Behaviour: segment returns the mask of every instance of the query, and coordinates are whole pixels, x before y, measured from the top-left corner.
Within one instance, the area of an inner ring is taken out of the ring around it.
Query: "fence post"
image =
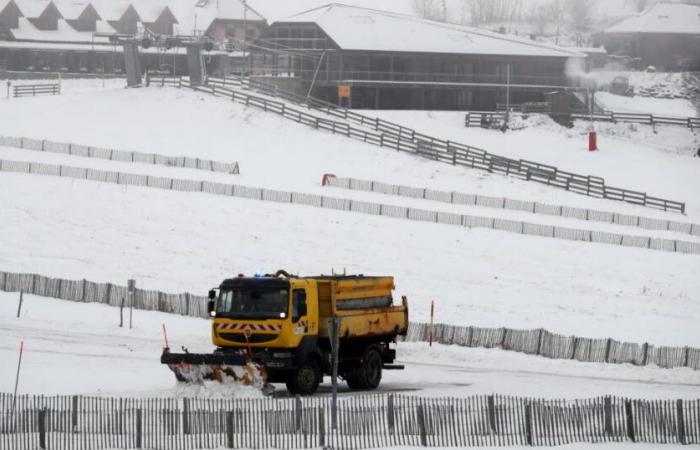
[[[604,432],[607,437],[612,437],[612,404],[610,395],[604,398]]]
[[[142,409],[140,408],[136,410],[136,448],[141,449],[142,447],[143,438],[142,433]]]
[[[686,435],[684,418],[683,403],[683,399],[676,399],[677,424],[678,442],[683,445],[687,445],[686,439]]]
[[[190,415],[189,398],[183,398],[183,434],[187,435],[191,434],[190,423]]]
[[[295,407],[294,411],[295,421],[294,420],[295,427],[295,431],[300,431],[302,427],[302,408],[301,399],[298,395],[295,398]]]
[[[79,396],[75,395],[72,398],[71,421],[71,431],[75,433],[78,431],[79,401]]]
[[[642,347],[643,349],[642,363],[640,364],[643,366],[647,365],[648,357],[648,352],[649,344],[645,342]]]
[[[490,430],[492,434],[497,434],[496,425],[496,417],[494,401],[494,396],[490,394],[487,398],[488,416],[489,420]]]
[[[84,302],[86,301],[86,286],[87,280],[83,278],[82,299],[81,297],[83,303]]]
[[[608,363],[609,363],[609,359],[611,351],[612,344],[612,340],[613,339],[609,338],[607,340],[605,358],[605,362]]]
[[[532,416],[531,405],[528,401],[525,406],[525,417],[526,439],[527,445],[533,446],[532,423]]]
[[[574,341],[572,347],[572,352],[570,360],[571,359],[575,359],[577,349],[579,341],[579,339],[578,337],[574,337]]]
[[[536,354],[541,356],[541,352],[544,334],[545,330],[541,328],[539,330],[538,345]]]
[[[427,447],[427,440],[425,422],[423,406],[421,403],[417,407],[417,418],[420,437],[421,446]]]
[[[21,290],[20,292],[18,308],[16,317],[19,318],[20,318],[21,309],[23,301],[23,291]]]
[[[226,424],[227,444],[227,448],[234,448],[234,429],[233,431],[234,425],[234,411],[226,411]]]
[[[325,419],[324,408],[320,407],[318,411],[318,423],[319,425],[318,430],[319,434],[318,438],[319,438],[318,444],[320,448],[325,448]]]
[[[635,435],[633,416],[632,408],[632,404],[631,400],[625,400],[625,410],[627,429],[627,434],[629,438],[632,442],[636,442]]]
[[[387,423],[390,436],[393,435],[395,430],[394,415],[394,398],[393,394],[389,394],[387,400]]]
[[[38,422],[39,442],[39,446],[42,450],[47,448],[46,443],[46,419],[47,411],[44,407],[38,411]]]

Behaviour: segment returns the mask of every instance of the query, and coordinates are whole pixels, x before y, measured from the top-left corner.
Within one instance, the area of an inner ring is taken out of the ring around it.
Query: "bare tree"
[[[512,22],[521,20],[523,11],[523,0],[462,0],[461,8],[463,18],[468,14],[472,24],[488,23],[505,22],[505,21]]]
[[[548,7],[551,20],[555,27],[555,45],[559,43],[560,32],[565,16],[563,0],[551,0],[547,7]]]
[[[412,7],[415,13],[420,17],[432,20],[442,20],[441,7],[439,0],[412,0]]]
[[[547,26],[550,22],[552,18],[551,11],[547,4],[541,4],[536,6],[531,15],[530,20],[532,22],[534,29],[537,34],[542,35],[546,32]]]
[[[566,9],[575,31],[580,33],[588,31],[591,25],[593,11],[596,5],[596,0],[567,0],[566,5]]]

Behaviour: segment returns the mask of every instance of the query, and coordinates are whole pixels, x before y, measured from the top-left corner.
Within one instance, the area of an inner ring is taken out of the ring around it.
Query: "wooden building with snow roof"
[[[211,74],[224,75],[232,64],[249,65],[241,60],[245,55],[238,49],[230,52],[223,49],[235,49],[230,40],[255,39],[267,26],[266,20],[241,0],[0,0],[0,72],[6,71],[5,76],[20,75],[25,72],[55,72],[85,74],[124,73],[122,47],[112,45],[106,35],[117,34],[141,36],[153,34],[163,36],[208,37],[220,43],[222,48],[209,54],[206,60]],[[156,69],[178,74],[186,74],[185,49],[150,48],[142,50],[142,67],[151,70]]]
[[[566,65],[569,58],[584,58],[582,53],[513,36],[468,27],[421,19],[416,17],[340,4],[328,4],[273,23],[256,44],[255,70],[258,75],[294,77],[300,79],[306,90],[313,84],[314,95],[336,103],[340,86],[350,85],[352,107],[392,109],[494,109],[497,103],[505,103],[508,94],[512,103],[543,100],[545,92],[567,88]]]
[[[620,55],[638,58],[642,67],[652,65],[661,70],[700,70],[700,1],[687,0],[679,2],[666,2],[656,4],[639,14],[624,20],[612,26],[596,37],[597,42],[604,45],[609,54]]]

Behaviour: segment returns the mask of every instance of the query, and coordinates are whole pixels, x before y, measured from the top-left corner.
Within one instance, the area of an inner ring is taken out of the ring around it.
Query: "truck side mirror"
[[[216,298],[216,294],[215,290],[211,289],[213,290],[209,290],[208,295],[208,297],[210,300],[214,300]]]
[[[210,316],[212,315],[212,314],[215,310],[215,304],[214,300],[209,300],[207,306],[207,310]]]

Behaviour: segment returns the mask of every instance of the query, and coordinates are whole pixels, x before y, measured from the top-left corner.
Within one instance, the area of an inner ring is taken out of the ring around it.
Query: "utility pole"
[[[506,66],[506,116],[505,114],[506,126],[509,122],[510,110],[510,90],[511,68],[511,63],[507,63]]]
[[[337,430],[337,389],[338,367],[339,340],[340,324],[340,320],[336,315],[334,317],[328,320],[328,327],[332,353],[331,352],[332,372],[332,429]]]

